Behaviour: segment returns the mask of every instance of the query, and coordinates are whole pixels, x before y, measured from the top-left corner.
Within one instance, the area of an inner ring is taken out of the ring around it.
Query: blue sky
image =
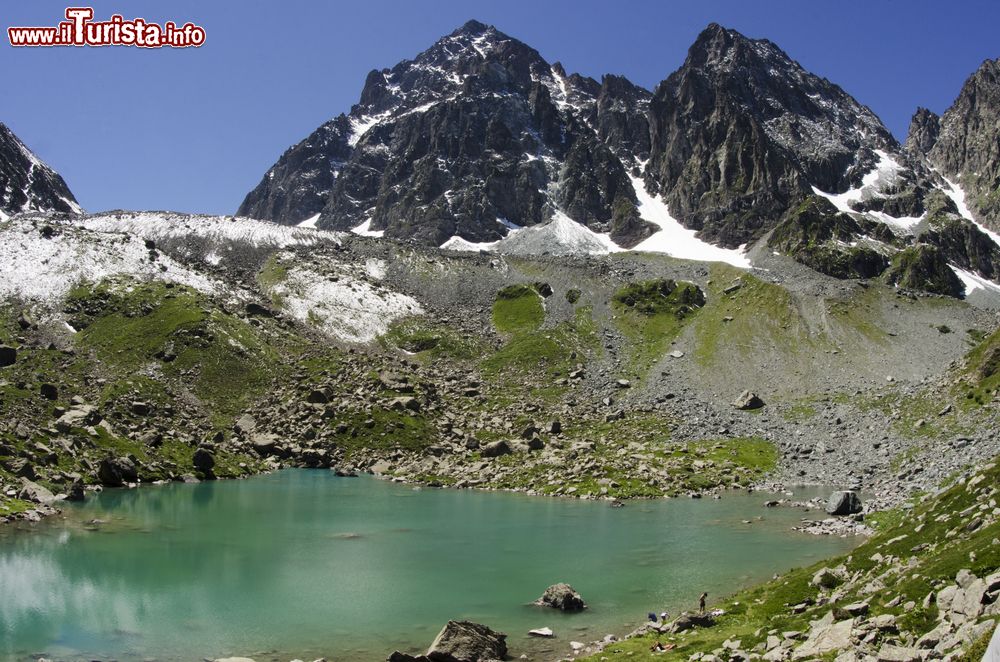
[[[471,18],[477,18],[537,48],[548,61],[561,61],[566,69],[599,78],[602,73],[619,73],[650,89],[680,65],[691,42],[713,20],[750,36],[770,38],[808,69],[835,82],[874,110],[901,141],[912,113],[919,104],[941,113],[954,100],[963,82],[984,59],[1000,57],[1000,4],[994,0],[939,2],[891,0],[760,0],[640,1],[544,0],[489,2],[470,0],[333,1],[93,0],[97,20],[119,12],[127,18],[198,23],[208,31],[205,47],[187,50],[118,48],[12,49],[6,41],[6,27],[13,25],[56,25],[68,4],[49,0],[4,0],[0,14],[2,26],[0,119],[61,174],[84,207],[91,211],[119,208],[231,213],[280,154],[323,122],[355,104],[367,72],[411,57]]]

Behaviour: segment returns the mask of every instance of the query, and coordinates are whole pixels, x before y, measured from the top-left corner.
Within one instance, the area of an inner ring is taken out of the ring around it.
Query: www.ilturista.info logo
[[[108,21],[93,21],[94,11],[89,7],[70,7],[65,10],[66,20],[53,27],[11,27],[7,29],[10,45],[17,47],[91,46],[132,46],[146,48],[170,47],[175,48],[198,47],[204,44],[206,37],[205,29],[188,21],[181,27],[171,20],[161,25],[138,18],[127,20],[115,13]]]

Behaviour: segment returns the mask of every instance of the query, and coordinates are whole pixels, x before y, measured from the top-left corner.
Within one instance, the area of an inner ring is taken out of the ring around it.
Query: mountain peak
[[[453,32],[452,32],[450,36],[457,36],[461,35],[474,36],[479,36],[491,30],[496,30],[493,26],[488,25],[474,19],[470,19],[460,27]]]
[[[61,177],[41,160],[4,124],[0,122],[0,219],[24,211],[51,211],[77,213],[82,211],[72,194]]]

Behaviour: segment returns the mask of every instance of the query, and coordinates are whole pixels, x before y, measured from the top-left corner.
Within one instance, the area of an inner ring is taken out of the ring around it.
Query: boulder
[[[325,404],[329,402],[329,395],[325,389],[312,389],[307,396],[307,402],[314,404]]]
[[[140,416],[148,416],[151,412],[151,406],[147,403],[143,401],[133,401],[131,404],[131,409],[133,414]]]
[[[135,465],[129,458],[121,457],[116,458],[110,457],[106,457],[100,461],[97,472],[98,479],[102,485],[110,487],[120,487],[128,483],[132,483],[137,482],[138,478],[137,469]]]
[[[716,624],[710,613],[695,613],[683,612],[674,620],[668,631],[675,634],[691,629],[696,628],[712,627]]]
[[[62,432],[67,432],[74,428],[95,425],[101,421],[102,417],[94,406],[88,405],[73,406],[55,421],[55,427]]]
[[[198,448],[195,452],[192,458],[192,462],[195,469],[201,473],[207,478],[214,478],[214,467],[216,463],[213,453],[207,449],[203,448]]]
[[[25,478],[21,478],[21,487],[17,493],[17,497],[23,500],[46,505],[50,504],[56,500],[54,495],[51,491],[44,487]]]
[[[548,587],[543,594],[534,604],[559,609],[563,611],[580,611],[586,608],[586,604],[580,595],[569,584],[563,583],[558,583]]]
[[[828,500],[826,508],[826,512],[831,515],[838,516],[844,516],[856,514],[862,512],[862,506],[861,501],[856,492],[852,491],[839,491],[831,494]]]
[[[796,660],[821,657],[831,652],[841,650],[851,646],[851,635],[853,624],[853,619],[833,623],[832,612],[827,617],[815,622],[806,641],[794,651],[792,658]]]
[[[230,657],[228,658],[219,658],[213,661],[216,662],[254,662],[254,660],[250,658],[242,657]]]
[[[878,662],[920,662],[923,658],[920,650],[915,648],[909,648],[887,644],[883,644],[879,650],[877,658]]]
[[[426,657],[433,662],[480,662],[490,660],[502,660],[507,656],[506,634],[497,632],[484,625],[466,621],[449,621],[440,632],[426,653]]]
[[[492,442],[483,446],[480,452],[483,457],[492,458],[512,453],[512,449],[509,443],[504,440],[497,440],[499,441]]]
[[[241,434],[248,434],[256,428],[256,421],[253,416],[244,413],[235,423],[234,427],[237,432]]]
[[[812,585],[827,589],[831,589],[842,583],[845,580],[844,573],[838,568],[833,569],[825,567],[815,573],[811,581]]]
[[[279,454],[280,450],[278,446],[279,441],[278,437],[272,434],[264,433],[258,433],[253,435],[251,443],[255,452],[262,457]]]
[[[546,638],[550,638],[554,636],[554,633],[552,629],[547,627],[543,627],[541,628],[533,629],[528,631],[528,635],[532,636]]]
[[[5,345],[0,345],[0,367],[4,367],[14,365],[17,359],[17,351],[15,348]]]
[[[395,410],[400,411],[407,410],[415,412],[420,411],[421,407],[419,400],[411,396],[402,396],[392,399],[389,403],[389,408]]]
[[[766,405],[764,402],[756,393],[746,390],[732,403],[734,407],[740,410],[753,410],[761,408]]]
[[[54,385],[50,383],[42,383],[39,388],[39,393],[41,397],[47,400],[53,401],[58,399],[58,388]]]
[[[66,496],[66,500],[69,501],[81,502],[85,500],[85,494],[83,482],[76,480],[71,485]]]

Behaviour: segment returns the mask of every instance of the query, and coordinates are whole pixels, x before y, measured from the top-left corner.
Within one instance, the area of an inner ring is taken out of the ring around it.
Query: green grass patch
[[[695,284],[663,279],[628,284],[616,291],[612,298],[615,325],[630,342],[630,352],[627,367],[632,377],[641,378],[663,356],[670,344],[679,334],[687,321],[699,311],[706,301],[702,292]]]
[[[499,291],[493,306],[492,319],[495,327],[500,333],[513,334],[526,333],[537,329],[542,325],[545,315],[542,298],[531,285],[513,285],[504,288]]]

